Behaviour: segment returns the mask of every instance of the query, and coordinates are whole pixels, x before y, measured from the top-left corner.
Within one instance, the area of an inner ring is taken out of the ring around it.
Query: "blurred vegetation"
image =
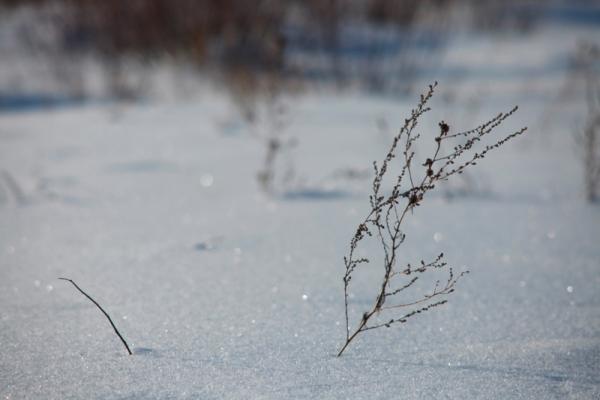
[[[474,32],[522,32],[533,29],[547,2],[539,0],[256,0],[0,0],[0,16],[27,14],[26,22],[16,29],[21,42],[53,65],[58,79],[75,88],[69,92],[84,96],[82,72],[76,68],[91,58],[105,70],[107,91],[120,98],[135,97],[140,87],[145,85],[140,77],[133,85],[127,74],[140,66],[154,65],[163,61],[188,65],[235,91],[235,97],[243,98],[248,92],[277,92],[283,84],[294,89],[311,82],[360,87],[369,91],[401,93],[411,92],[416,77],[425,72],[431,74],[426,79],[434,79],[451,33],[467,30]]]
[[[427,46],[432,52],[441,46],[445,32],[451,25],[450,17],[458,10],[469,11],[473,25],[480,29],[501,29],[506,26],[525,28],[533,22],[533,12],[527,12],[523,1],[429,0],[263,0],[257,1],[229,0],[1,0],[0,5],[3,9],[28,7],[36,9],[41,19],[54,27],[58,48],[71,54],[94,53],[106,58],[134,56],[146,61],[166,57],[182,58],[200,67],[215,66],[229,70],[243,70],[252,74],[276,74],[320,78],[324,74],[333,74],[339,80],[362,61],[367,64],[374,58],[394,57],[410,46]],[[304,64],[298,61],[307,53],[314,59]],[[390,37],[389,31],[397,33]]]

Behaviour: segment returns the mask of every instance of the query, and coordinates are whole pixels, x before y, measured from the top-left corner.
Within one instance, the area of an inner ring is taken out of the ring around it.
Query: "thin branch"
[[[76,289],[86,297],[93,303],[95,304],[106,317],[110,323],[115,332],[125,347],[130,356],[132,353],[127,343],[116,327],[112,320],[106,311],[90,296],[79,287],[73,280],[66,278],[58,278],[58,279],[67,281],[72,283]]]
[[[342,354],[350,343],[362,332],[390,325],[396,322],[404,322],[410,317],[446,303],[445,299],[432,304],[433,298],[441,298],[452,293],[457,283],[468,271],[455,277],[450,267],[448,279],[445,284],[436,283],[433,291],[406,303],[392,301],[400,294],[412,287],[420,276],[408,278],[405,282],[395,282],[402,276],[427,273],[431,270],[439,270],[448,265],[443,260],[443,253],[429,263],[422,261],[420,265],[413,267],[409,264],[404,270],[396,270],[399,254],[399,249],[406,237],[402,229],[403,222],[421,203],[428,192],[434,189],[437,183],[462,172],[508,141],[524,133],[526,128],[520,129],[504,137],[476,152],[475,147],[491,132],[517,111],[517,107],[499,114],[471,130],[450,135],[450,126],[444,121],[439,122],[439,132],[434,138],[436,144],[434,149],[422,164],[414,159],[416,144],[422,134],[415,132],[421,116],[430,110],[427,104],[433,95],[437,82],[423,95],[393,140],[381,163],[373,162],[374,174],[371,194],[368,198],[372,209],[359,225],[350,243],[350,249],[344,260],[346,270],[343,278],[346,331],[346,340],[338,355]],[[354,271],[361,264],[370,262],[365,258],[355,258],[355,252],[361,242],[369,237],[375,237],[379,242],[383,267],[382,280],[374,302],[364,314],[353,332],[350,328],[349,297],[349,289]],[[372,317],[384,311],[389,311],[412,306],[422,307],[409,312],[403,316],[380,324],[368,325]],[[401,156],[402,165],[390,191],[383,190],[384,181],[389,181],[389,173],[392,166],[392,161],[397,155]],[[440,154],[443,140],[460,136],[465,138],[464,143],[458,145],[448,154]],[[422,166],[425,170],[420,170],[417,166]]]

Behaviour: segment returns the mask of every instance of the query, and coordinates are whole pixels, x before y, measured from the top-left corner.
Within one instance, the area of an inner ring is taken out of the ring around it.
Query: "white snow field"
[[[494,73],[456,81],[450,76],[442,80],[430,112],[419,127],[425,141],[432,139],[442,118],[455,130],[470,128],[519,103],[520,111],[497,131],[497,137],[527,124],[530,130],[481,162],[470,173],[472,185],[441,188],[405,221],[406,242],[400,254],[403,263],[431,258],[443,251],[449,264],[459,271],[467,268],[472,272],[460,281],[448,304],[399,325],[363,333],[339,359],[335,356],[344,339],[343,259],[356,226],[367,211],[371,178],[349,179],[339,170],[371,171],[372,161],[382,159],[395,130],[415,104],[415,96],[400,100],[349,92],[310,92],[282,99],[287,108],[286,134],[297,139],[293,163],[303,183],[270,196],[261,191],[255,176],[263,164],[265,146],[237,116],[225,94],[208,88],[187,101],[139,103],[118,108],[102,104],[0,115],[0,398],[8,399],[600,399],[600,208],[584,202],[581,162],[572,133],[582,126],[585,104],[575,96],[551,103],[565,81],[565,68],[552,68],[574,49],[578,32],[547,29],[531,33],[526,49],[520,36],[474,43],[459,41],[447,49],[446,64],[463,63],[476,71],[512,62],[520,67],[507,76]],[[354,320],[372,304],[381,268],[376,262],[363,270],[364,283],[353,286],[351,297]],[[135,352],[129,357],[102,313],[60,276],[73,279],[109,312]],[[430,280],[410,293],[418,297],[431,287]],[[388,130],[377,128],[377,121],[387,121]]]

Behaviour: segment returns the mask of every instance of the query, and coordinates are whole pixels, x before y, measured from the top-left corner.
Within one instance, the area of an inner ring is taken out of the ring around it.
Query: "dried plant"
[[[282,161],[287,161],[287,165],[282,165],[281,159],[285,157],[286,153],[296,146],[297,142],[295,138],[283,139],[276,135],[272,135],[264,140],[266,150],[264,160],[263,168],[259,170],[256,176],[258,182],[261,189],[267,194],[274,195],[279,189],[289,187],[295,176],[295,170],[291,158]]]
[[[583,151],[583,162],[586,198],[591,204],[600,201],[600,79],[599,81],[600,73],[597,68],[600,57],[600,47],[593,45],[587,45],[580,50],[585,78],[586,101],[588,109],[586,121],[581,137],[579,141]]]
[[[291,136],[286,132],[286,128],[289,122],[288,119],[287,109],[276,94],[271,94],[265,101],[264,123],[260,124],[256,121],[256,127],[262,130],[255,135],[264,145],[265,151],[263,166],[257,173],[256,178],[262,191],[270,195],[274,195],[291,187],[296,177],[296,173],[292,155],[292,151],[298,144],[297,138]]]
[[[358,227],[350,243],[349,254],[345,256],[344,293],[346,333],[345,342],[338,354],[339,357],[354,339],[363,332],[404,322],[416,315],[447,303],[446,296],[453,292],[458,281],[467,271],[456,274],[449,267],[446,281],[437,281],[430,292],[407,302],[398,301],[399,295],[403,294],[428,272],[443,269],[447,265],[441,253],[431,262],[420,261],[417,265],[407,263],[400,267],[399,250],[406,237],[402,225],[408,215],[422,203],[427,193],[435,188],[437,184],[463,172],[492,151],[525,132],[527,128],[520,129],[477,151],[475,146],[516,111],[517,107],[502,113],[471,130],[451,134],[449,125],[443,121],[439,123],[439,133],[434,137],[435,142],[431,156],[418,163],[415,159],[415,146],[421,135],[415,132],[421,116],[429,110],[427,104],[434,93],[437,81],[420,99],[418,104],[395,137],[384,159],[379,165],[374,161],[374,176],[370,201],[371,210]],[[383,256],[383,277],[374,302],[362,315],[355,330],[351,330],[349,291],[351,281],[357,268],[370,262],[369,258],[359,257],[356,253],[359,245],[367,236],[378,239]],[[456,145],[450,153],[442,154],[442,143],[452,138],[462,139],[462,143]],[[389,175],[393,160],[397,157],[401,159],[401,168],[395,178]],[[386,191],[382,185],[389,180],[391,184],[391,191]]]
[[[58,278],[58,279],[70,282],[76,289],[93,303],[105,316],[108,320],[112,327],[115,333],[119,338],[126,349],[129,355],[133,354],[128,345],[126,341],[118,330],[107,312],[89,295],[84,291],[72,280],[68,278],[62,278]]]
[[[596,43],[585,40],[578,43],[570,56],[568,74],[558,95],[552,102],[545,112],[542,129],[549,129],[555,123],[561,121],[562,115],[560,111],[565,103],[579,101],[584,96],[587,110],[582,126],[578,124],[573,131],[573,137],[578,155],[582,163],[582,167],[585,198],[590,203],[596,203],[600,201],[600,45]]]
[[[589,203],[595,203],[600,201],[600,89],[597,87],[590,87],[588,91],[588,113],[586,123],[582,133],[580,143],[584,152],[583,157],[583,164],[585,185],[586,197]]]

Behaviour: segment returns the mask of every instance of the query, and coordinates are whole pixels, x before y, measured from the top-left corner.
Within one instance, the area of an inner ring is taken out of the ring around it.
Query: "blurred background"
[[[463,126],[474,125],[517,103],[528,110],[521,120],[531,128],[526,143],[584,152],[597,146],[597,133],[600,19],[599,1],[489,0],[254,0],[128,0],[1,0],[0,5],[0,113],[6,113],[95,104],[110,105],[116,117],[129,104],[176,102],[210,103],[216,93],[228,101],[228,110],[215,117],[214,128],[222,133],[250,132],[263,142],[264,168],[257,173],[259,184],[267,191],[273,182],[273,166],[284,149],[296,147],[301,137],[282,134],[292,126],[297,100],[318,93],[334,97],[310,99],[317,105],[343,98],[381,98],[401,110],[432,82],[441,82],[436,101],[443,103],[441,117],[457,118]],[[384,109],[369,116],[369,130],[391,137],[401,119]],[[584,161],[584,169],[597,171],[597,154],[574,156]],[[588,199],[597,199],[596,188],[586,189]],[[586,177],[587,186],[597,178]]]
[[[421,81],[441,80],[458,87],[462,83],[478,86],[480,91],[490,90],[489,80],[511,81],[527,91],[527,96],[548,95],[548,80],[559,80],[560,74],[582,63],[579,45],[596,40],[600,32],[600,5],[598,1],[490,0],[256,0],[131,0],[1,0],[0,8],[0,110],[110,99],[130,100],[187,96],[205,82],[232,92],[237,99],[274,92],[307,90],[314,87],[349,88],[395,96],[423,90]],[[547,41],[548,50],[537,47],[535,40],[541,32],[559,39]],[[507,42],[523,42],[507,52]]]

